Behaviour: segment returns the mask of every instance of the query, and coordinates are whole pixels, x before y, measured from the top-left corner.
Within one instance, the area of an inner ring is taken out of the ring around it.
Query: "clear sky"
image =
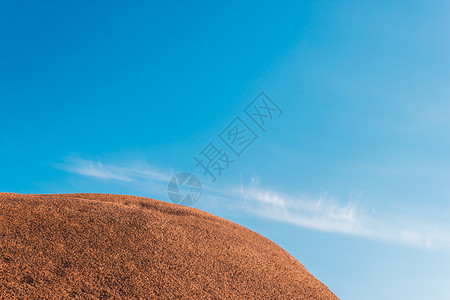
[[[450,299],[450,46],[450,3],[446,1],[224,1],[219,2],[169,1],[152,2],[146,1],[0,1],[0,190],[5,192],[40,193],[96,192],[138,195],[169,201],[167,193],[168,180],[180,172],[194,173],[202,183],[203,192],[195,207],[243,225],[269,238],[287,250],[341,299]],[[233,162],[213,182],[194,161],[211,142]],[[245,108],[263,91],[282,111],[267,119],[263,131],[245,112]],[[237,156],[219,136],[234,128],[236,118],[246,124],[257,137]]]

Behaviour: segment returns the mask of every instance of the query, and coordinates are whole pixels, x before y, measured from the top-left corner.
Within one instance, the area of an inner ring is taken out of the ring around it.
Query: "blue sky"
[[[189,172],[196,174],[202,182],[203,193],[195,207],[243,225],[269,238],[287,250],[342,299],[448,299],[450,274],[450,176],[450,101],[450,4],[445,1],[320,1],[176,2],[62,1],[31,2],[3,1],[0,5],[0,163],[0,190],[5,192],[40,193],[96,192],[138,195],[168,201],[167,183],[176,173]],[[194,159],[212,140],[236,161],[213,183],[196,167]],[[238,116],[253,128],[258,137],[238,158],[217,137]],[[283,114],[270,120],[264,133],[242,111],[262,90],[283,110]]]

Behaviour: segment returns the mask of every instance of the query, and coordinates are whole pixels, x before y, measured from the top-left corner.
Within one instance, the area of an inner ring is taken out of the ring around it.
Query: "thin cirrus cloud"
[[[289,196],[279,192],[261,187],[258,181],[252,178],[251,183],[245,187],[242,183],[239,188],[224,189],[205,186],[204,190],[208,196],[232,201],[219,201],[229,205],[222,205],[224,209],[231,209],[238,206],[235,201],[244,204],[245,212],[266,219],[301,227],[330,233],[356,236],[394,243],[426,248],[441,248],[450,249],[450,236],[449,231],[435,224],[421,220],[412,220],[404,216],[384,214],[367,214],[354,200],[343,204],[339,200],[324,194],[318,197],[306,195],[298,196]],[[139,182],[148,180],[160,183],[166,183],[171,179],[168,174],[158,171],[153,171],[144,164],[130,164],[134,167],[124,167],[111,164],[105,164],[101,162],[76,158],[68,158],[65,163],[57,165],[56,167],[75,174],[105,180],[140,183]]]
[[[149,180],[153,180],[161,182],[166,182],[170,180],[170,176],[162,172],[156,171],[150,171],[150,168],[135,163],[130,165],[135,167],[124,167],[111,164],[105,164],[99,161],[95,161],[77,158],[67,158],[65,163],[56,165],[57,168],[80,175],[105,180],[114,180],[126,182],[130,182],[144,179]]]
[[[425,220],[416,220],[403,216],[386,213],[368,214],[352,200],[342,206],[339,200],[330,197],[325,194],[317,198],[305,195],[297,197],[288,196],[275,191],[262,188],[257,181],[252,179],[252,183],[246,186],[241,185],[240,189],[234,190],[235,196],[239,196],[243,201],[246,211],[259,217],[270,220],[286,223],[297,226],[325,232],[350,235],[373,239],[381,241],[425,248],[444,249],[450,249],[450,234],[445,225],[441,224],[437,225]]]

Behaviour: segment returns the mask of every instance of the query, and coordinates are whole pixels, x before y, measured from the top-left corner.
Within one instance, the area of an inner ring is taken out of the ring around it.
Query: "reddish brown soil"
[[[29,195],[0,193],[0,298],[5,299],[188,299],[338,299],[328,288],[311,275],[302,265],[284,250],[266,238],[241,226],[199,210],[141,197],[94,194]]]

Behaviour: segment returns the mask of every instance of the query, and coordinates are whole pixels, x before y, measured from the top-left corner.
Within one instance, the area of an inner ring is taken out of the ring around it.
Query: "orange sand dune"
[[[234,299],[338,299],[328,288],[311,275],[302,265],[284,250],[266,238],[241,226],[199,210],[141,197],[94,194],[31,195],[0,193],[0,298],[5,299]]]

